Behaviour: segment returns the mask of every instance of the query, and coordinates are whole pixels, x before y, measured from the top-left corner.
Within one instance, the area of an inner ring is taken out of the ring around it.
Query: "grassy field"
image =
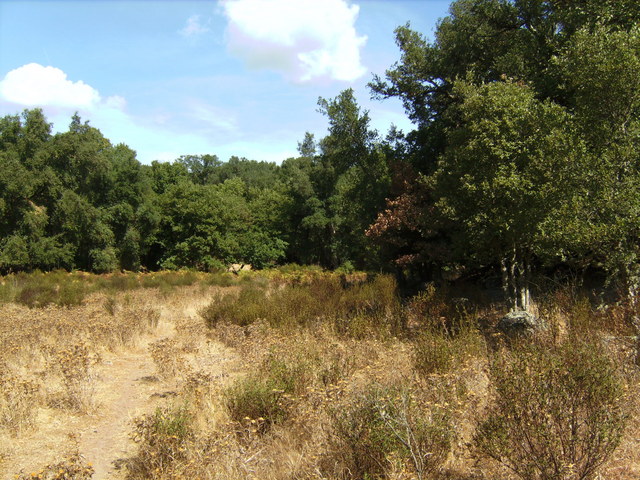
[[[620,306],[595,309],[587,296],[567,287],[542,294],[534,309],[549,327],[535,337],[508,339],[494,327],[504,311],[476,292],[461,293],[429,285],[415,297],[400,298],[394,279],[385,275],[343,275],[292,267],[278,270],[236,275],[183,272],[99,275],[60,272],[2,277],[0,283],[0,470],[5,478],[83,479],[87,478],[160,479],[512,479],[635,479],[640,477],[639,377],[629,311]]]

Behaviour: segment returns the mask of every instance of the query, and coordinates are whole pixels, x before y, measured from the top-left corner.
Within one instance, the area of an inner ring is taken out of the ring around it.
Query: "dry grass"
[[[94,294],[81,306],[69,308],[50,306],[34,309],[14,304],[0,305],[0,362],[3,366],[0,381],[4,387],[0,393],[0,425],[6,425],[14,433],[31,425],[38,406],[48,406],[82,412],[91,411],[94,379],[94,366],[99,363],[103,352],[126,348],[134,344],[139,337],[152,329],[157,320],[158,312],[150,308],[133,310],[124,308],[114,315],[108,315],[102,306],[103,295]]]
[[[14,476],[18,480],[31,480],[35,479],[44,480],[88,480],[92,478],[94,470],[91,464],[86,462],[76,451],[58,462],[47,465],[37,471],[26,474]]]
[[[479,426],[495,407],[491,396],[495,386],[490,366],[509,348],[493,328],[500,313],[497,307],[460,301],[432,286],[416,297],[401,302],[389,277],[347,279],[316,271],[290,268],[280,272],[213,280],[202,277],[168,281],[128,275],[100,281],[102,290],[89,292],[79,306],[30,308],[10,302],[0,306],[0,384],[0,430],[18,439],[37,427],[38,412],[50,407],[76,416],[91,412],[92,373],[107,355],[138,351],[152,359],[159,384],[171,385],[172,395],[129,425],[137,448],[123,464],[122,476],[131,479],[314,479],[321,480],[392,479],[504,480],[518,478],[473,445]],[[586,298],[566,288],[546,295],[535,307],[553,328],[532,343],[540,351],[587,336],[602,345],[602,353],[613,362],[626,393],[624,407],[630,419],[619,446],[599,472],[601,479],[631,479],[640,477],[640,386],[634,348],[623,307],[594,308]],[[84,478],[82,469],[77,475],[59,478]]]
[[[437,478],[456,480],[516,478],[501,464],[493,462],[474,446],[476,430],[491,408],[489,364],[503,347],[499,335],[492,329],[500,312],[490,305],[480,308],[452,300],[432,287],[400,308],[384,282],[378,283],[379,295],[367,290],[372,284],[346,286],[331,279],[326,287],[318,285],[322,278],[284,282],[275,277],[269,285],[247,285],[235,295],[216,299],[202,312],[211,329],[209,336],[240,353],[244,361],[243,375],[223,385],[198,383],[206,394],[184,404],[190,413],[189,432],[183,439],[181,456],[163,464],[163,469],[131,478],[143,478],[318,479],[334,480],[368,478],[402,479]],[[603,339],[604,353],[626,372],[621,378],[627,390],[637,388],[633,350],[624,340],[627,329],[617,309],[595,310],[581,297],[562,292],[551,295],[536,307],[554,327],[547,335],[533,341],[541,352],[555,344],[585,335]],[[637,406],[626,402],[631,420],[619,447],[600,472],[601,478],[633,478],[640,470],[637,454]],[[139,451],[142,456],[152,445],[140,440]],[[291,315],[293,305],[308,302]]]
[[[11,474],[11,465],[30,465],[45,478],[82,478],[77,474],[57,477],[41,466],[51,458],[60,458],[61,453],[39,451],[34,457],[20,460],[22,451],[29,452],[36,443],[50,444],[45,435],[60,435],[59,449],[66,445],[66,434],[100,416],[104,402],[113,396],[101,386],[106,379],[98,377],[100,372],[108,372],[112,360],[136,351],[144,355],[150,338],[168,337],[174,334],[183,317],[176,319],[174,312],[192,309],[194,316],[197,303],[204,296],[209,297],[217,288],[198,276],[185,280],[175,274],[169,286],[164,275],[138,277],[131,283],[132,275],[114,276],[91,276],[83,274],[69,274],[70,289],[83,278],[87,283],[78,290],[84,292],[81,303],[61,305],[54,302],[41,306],[6,301],[0,304],[0,445],[0,472]],[[60,272],[49,275],[35,274],[36,280],[23,276],[6,277],[1,281],[5,294],[10,286],[16,293],[24,290],[19,284],[64,282]],[[154,282],[154,276],[163,282],[151,288],[142,286]],[[198,285],[190,285],[198,279]]]

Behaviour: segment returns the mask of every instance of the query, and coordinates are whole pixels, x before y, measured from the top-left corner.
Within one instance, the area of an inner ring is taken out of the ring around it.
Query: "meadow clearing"
[[[453,479],[634,479],[640,476],[639,376],[628,308],[617,306],[597,309],[580,290],[564,287],[540,295],[534,309],[549,327],[531,338],[508,338],[494,327],[504,311],[476,289],[463,292],[429,284],[415,296],[400,298],[393,276],[364,274],[339,275],[311,268],[287,268],[236,275],[177,272],[96,275],[62,272],[10,275],[0,281],[0,470],[2,478],[83,479]]]

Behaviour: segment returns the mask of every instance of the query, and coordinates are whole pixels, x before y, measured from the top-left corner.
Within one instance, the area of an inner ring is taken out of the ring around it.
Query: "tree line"
[[[41,110],[29,110],[0,119],[0,269],[4,272],[38,269],[69,268],[97,271],[178,268],[216,269],[230,262],[251,263],[258,267],[290,262],[336,268],[393,269],[424,278],[492,272],[501,277],[503,289],[514,310],[528,308],[530,279],[539,268],[599,269],[634,297],[640,275],[639,248],[640,218],[640,4],[633,0],[459,0],[453,2],[448,16],[438,22],[433,42],[407,24],[395,30],[400,59],[382,76],[374,76],[369,86],[375,98],[400,98],[415,129],[405,133],[393,127],[384,136],[371,128],[368,112],[361,109],[350,88],[331,99],[318,99],[319,110],[328,120],[328,135],[318,140],[307,133],[298,145],[299,156],[278,164],[235,158],[222,162],[214,155],[186,155],[170,163],[140,164],[130,147],[112,144],[95,128],[74,115],[68,131],[54,135]]]

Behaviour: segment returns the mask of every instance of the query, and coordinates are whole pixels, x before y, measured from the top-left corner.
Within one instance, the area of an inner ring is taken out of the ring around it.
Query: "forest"
[[[351,88],[332,99],[319,98],[318,111],[328,119],[327,136],[318,139],[306,132],[298,145],[299,156],[276,164],[233,157],[224,162],[214,154],[184,155],[170,163],[141,164],[127,144],[114,145],[76,113],[67,131],[55,134],[40,108],[0,118],[0,272],[64,269],[99,272],[174,269],[218,270],[233,262],[252,264],[256,269],[290,262],[333,269],[396,272],[401,279],[436,280],[443,278],[497,279],[513,309],[528,309],[530,281],[540,272],[574,275],[597,274],[632,298],[638,285],[640,210],[640,4],[634,0],[580,1],[457,0],[437,26],[432,43],[408,24],[395,29],[400,58],[381,76],[374,75],[368,87],[376,99],[400,98],[415,129],[405,133],[392,126],[386,134],[371,129],[368,112],[360,108]]]

